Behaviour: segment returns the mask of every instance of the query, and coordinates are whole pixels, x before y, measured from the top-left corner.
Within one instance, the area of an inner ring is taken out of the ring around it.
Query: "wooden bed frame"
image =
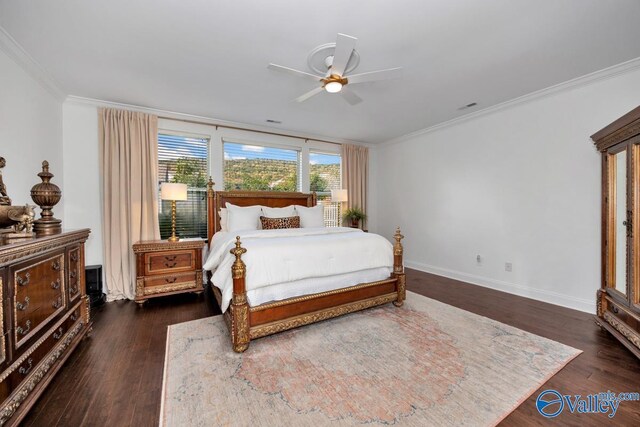
[[[241,246],[240,237],[236,238],[235,248],[230,251],[236,258],[232,267],[233,289],[232,301],[224,316],[231,333],[233,351],[242,352],[248,348],[250,340],[357,311],[391,302],[398,307],[402,306],[406,296],[402,241],[403,237],[398,227],[394,236],[395,242],[393,246],[394,258],[393,274],[387,279],[374,282],[357,284],[353,286],[267,303],[253,307],[248,306],[245,285],[246,267],[241,257],[247,250]],[[220,228],[219,207],[224,207],[226,202],[239,206],[261,205],[272,207],[284,207],[292,205],[315,206],[317,201],[315,193],[309,194],[294,192],[213,191],[214,182],[209,178],[207,197],[208,201],[208,237],[210,242],[212,237]],[[221,291],[210,282],[212,273],[208,272],[209,283],[219,305],[221,305]]]

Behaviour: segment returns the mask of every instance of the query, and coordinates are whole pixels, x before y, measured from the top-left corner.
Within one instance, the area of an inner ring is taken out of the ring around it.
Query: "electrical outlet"
[[[510,272],[512,272],[512,263],[510,262],[506,262],[505,265],[505,271]]]

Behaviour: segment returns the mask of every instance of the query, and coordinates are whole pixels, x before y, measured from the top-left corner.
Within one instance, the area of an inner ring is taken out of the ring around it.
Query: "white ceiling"
[[[326,0],[319,2],[288,0],[213,1],[209,0],[111,0],[107,1],[59,0],[0,0],[0,24],[53,78],[67,94],[162,109],[264,126],[266,118],[283,121],[279,128],[307,133],[377,143],[439,123],[475,110],[458,111],[460,106],[477,101],[479,110],[640,56],[640,0],[379,0]],[[314,87],[310,82],[266,69],[267,63],[273,62],[307,71],[306,59],[309,51],[318,45],[334,41],[338,31],[357,37],[361,61],[356,73],[392,67],[404,67],[403,79],[353,86],[353,90],[366,101],[353,107],[336,95],[323,93],[300,105],[291,100]]]

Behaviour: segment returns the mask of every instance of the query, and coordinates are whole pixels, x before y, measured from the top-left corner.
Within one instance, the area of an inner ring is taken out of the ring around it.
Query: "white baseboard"
[[[418,262],[406,260],[404,264],[409,268],[441,276],[492,289],[557,305],[593,314],[596,312],[595,293],[593,301],[574,297],[546,290],[542,290],[516,284],[456,271],[433,266]]]

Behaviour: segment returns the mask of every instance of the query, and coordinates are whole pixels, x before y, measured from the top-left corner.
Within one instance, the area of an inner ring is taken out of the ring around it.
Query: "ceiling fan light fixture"
[[[342,82],[336,81],[332,81],[327,83],[324,87],[327,92],[332,93],[337,93],[341,91],[343,86]]]

